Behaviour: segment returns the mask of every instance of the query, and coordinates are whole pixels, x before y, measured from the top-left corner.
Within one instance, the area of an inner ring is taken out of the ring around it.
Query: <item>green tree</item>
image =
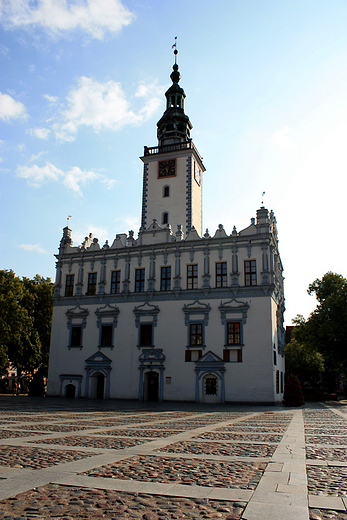
[[[309,285],[308,292],[311,295],[315,295],[317,299],[317,307],[310,315],[306,321],[299,317],[296,321],[297,326],[295,330],[294,337],[297,342],[305,346],[307,352],[318,352],[323,356],[325,368],[328,376],[342,374],[347,375],[347,280],[341,275],[332,272],[328,272],[320,279],[316,279],[313,283]]]
[[[21,280],[12,270],[0,270],[0,369],[3,374],[10,360],[19,370],[31,370],[43,363],[47,364],[48,359],[50,330],[52,313],[52,304],[51,300],[53,285],[49,279],[45,279],[37,275],[33,280],[25,279]]]
[[[38,334],[40,339],[41,349],[41,362],[47,371],[48,364],[50,341],[53,307],[53,295],[54,285],[50,278],[45,278],[37,274],[33,279],[23,278],[23,282],[27,293],[27,302],[23,303],[28,306],[28,310],[34,321],[34,327]]]
[[[289,343],[285,346],[285,353],[286,373],[293,374],[298,377],[302,386],[307,382],[314,386],[321,372],[324,372],[324,360],[323,355],[316,350],[309,348],[303,343],[298,342],[295,338],[295,330],[294,328],[293,337]]]

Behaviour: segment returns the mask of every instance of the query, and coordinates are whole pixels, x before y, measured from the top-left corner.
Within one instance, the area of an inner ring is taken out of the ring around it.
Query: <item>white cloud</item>
[[[41,167],[37,165],[29,166],[18,166],[17,169],[16,175],[21,178],[26,179],[29,184],[34,187],[39,187],[43,184],[50,181],[61,181],[65,187],[71,190],[77,194],[82,196],[81,186],[95,180],[99,180],[104,183],[112,182],[103,175],[95,172],[82,170],[76,166],[65,172],[47,161],[46,165]]]
[[[58,100],[58,97],[56,96],[54,96],[46,94],[42,96],[46,99],[47,99],[50,104],[56,104]]]
[[[93,38],[102,39],[106,32],[115,33],[121,31],[123,27],[128,25],[134,20],[135,16],[122,4],[120,0],[86,0],[82,1],[54,0],[38,0],[36,3],[29,0],[3,0],[2,6],[0,12],[0,20],[8,27],[41,27],[54,36],[62,36],[67,33],[78,29],[86,33]]]
[[[40,246],[42,245],[36,244],[21,244],[16,246],[27,251],[32,252],[43,254],[47,254],[49,253]]]
[[[32,155],[29,160],[30,162],[34,162],[35,161],[44,154],[48,152],[42,151],[40,152]]]
[[[45,182],[49,180],[57,181],[64,176],[64,172],[53,165],[51,163],[47,162],[45,166],[41,167],[34,165],[29,167],[27,166],[17,166],[17,177],[23,178],[27,180],[29,184],[35,187],[39,187]]]
[[[291,131],[289,127],[286,124],[284,127],[277,131],[272,134],[271,139],[272,143],[276,145],[279,148],[283,150],[294,150],[299,149],[297,145],[294,141],[289,135]]]
[[[31,73],[35,72],[36,68],[37,67],[33,64],[32,63],[29,67],[29,72]]]
[[[10,119],[14,119],[22,117],[24,118],[27,117],[26,109],[24,105],[20,102],[15,100],[14,98],[7,94],[0,93],[0,118],[8,122]]]
[[[162,87],[158,87],[156,83],[146,86],[141,84],[135,94],[134,98],[144,98],[144,104],[136,113],[131,107],[128,101],[120,83],[111,80],[103,83],[89,77],[80,77],[76,88],[72,89],[67,97],[68,106],[62,114],[62,123],[53,125],[57,139],[61,141],[74,141],[79,127],[84,126],[91,127],[95,132],[105,129],[118,130],[127,125],[135,125],[148,120],[157,109],[161,102]]]
[[[36,137],[39,139],[43,140],[47,140],[49,136],[50,132],[50,130],[46,128],[40,128],[38,127],[29,129],[30,136]]]

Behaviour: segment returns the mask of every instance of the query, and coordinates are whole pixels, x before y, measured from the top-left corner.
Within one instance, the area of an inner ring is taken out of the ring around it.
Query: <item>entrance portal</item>
[[[67,384],[65,388],[65,397],[68,398],[75,398],[75,396],[76,388],[74,384]]]
[[[150,401],[158,401],[159,393],[159,375],[157,372],[151,371],[146,373],[147,393],[147,400]]]
[[[105,376],[102,372],[101,372],[95,372],[90,378],[90,393],[89,397],[91,398],[98,399],[104,399]]]
[[[214,374],[209,374],[202,378],[202,388],[203,402],[208,403],[216,403],[220,402],[218,379]]]

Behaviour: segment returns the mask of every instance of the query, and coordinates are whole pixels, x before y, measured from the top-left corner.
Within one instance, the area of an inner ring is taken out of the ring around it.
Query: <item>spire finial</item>
[[[68,228],[70,218],[72,218],[71,214],[70,216],[69,214],[67,217],[67,226]]]
[[[264,202],[262,201],[264,201],[265,191],[262,192],[262,197],[261,204],[263,207]]]
[[[177,36],[175,36],[174,40],[175,40],[174,44],[172,46],[173,50],[174,48],[175,62],[175,66],[177,63],[177,56],[178,52],[177,47]]]

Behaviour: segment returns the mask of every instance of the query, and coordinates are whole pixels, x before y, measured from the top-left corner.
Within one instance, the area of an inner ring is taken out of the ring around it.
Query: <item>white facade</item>
[[[191,124],[183,109],[184,92],[179,85],[178,67],[175,63],[171,77],[173,84],[167,92],[167,109],[158,124],[158,147],[146,148],[142,159],[144,166],[142,212],[142,225],[136,239],[133,232],[117,235],[112,244],[99,245],[98,240],[90,235],[80,247],[73,247],[70,228],[64,228],[58,254],[47,395],[150,400],[178,400],[202,402],[274,402],[282,400],[284,372],[284,339],[283,318],[284,304],[282,266],[278,250],[276,220],[273,214],[262,206],[246,229],[228,235],[221,224],[213,236],[202,234],[202,177],[205,170],[201,158],[190,137]]]

